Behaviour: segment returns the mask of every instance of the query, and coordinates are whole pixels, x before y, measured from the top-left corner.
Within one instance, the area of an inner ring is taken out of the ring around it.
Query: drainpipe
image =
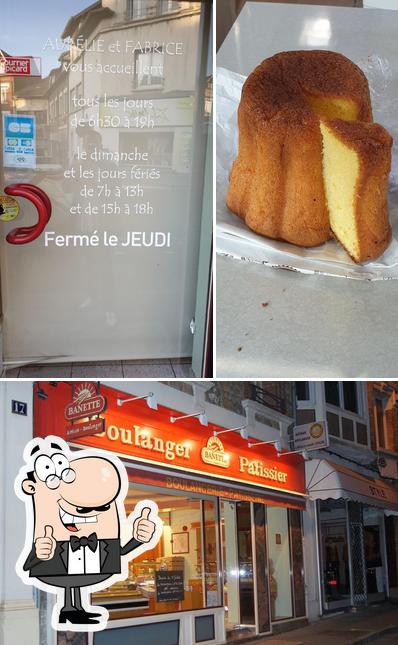
[[[323,565],[320,553],[321,547],[320,523],[319,510],[319,505],[316,499],[312,502],[314,506],[314,522],[315,528],[316,550],[316,556],[318,575],[318,586],[319,608],[319,615],[322,616],[324,608],[323,605],[323,587],[322,583],[323,575]]]
[[[346,527],[348,547],[348,562],[349,566],[350,586],[350,603],[352,608],[354,605],[354,590],[353,592],[354,586],[353,576],[352,555],[352,546],[350,526],[349,508],[347,500],[345,500],[346,518]]]

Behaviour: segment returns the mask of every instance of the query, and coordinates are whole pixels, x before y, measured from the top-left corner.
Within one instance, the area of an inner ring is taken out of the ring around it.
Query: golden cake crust
[[[324,243],[330,236],[330,226],[324,188],[322,166],[322,138],[319,125],[320,117],[308,101],[308,97],[345,98],[357,107],[357,118],[364,122],[372,122],[372,114],[368,84],[363,72],[351,61],[341,54],[325,51],[281,52],[262,62],[249,76],[244,84],[238,112],[239,140],[238,155],[231,170],[227,202],[228,207],[243,219],[249,227],[258,233],[271,238],[280,239],[302,246],[314,246]]]
[[[308,115],[315,113],[306,100],[305,95],[324,97],[350,99],[358,106],[358,121],[372,121],[372,113],[368,82],[362,70],[346,57],[339,53],[321,50],[299,51],[281,52],[262,62],[248,77],[243,87],[241,105],[249,111],[254,119],[260,124],[273,118],[286,108],[289,112],[284,117],[295,119],[298,111]]]

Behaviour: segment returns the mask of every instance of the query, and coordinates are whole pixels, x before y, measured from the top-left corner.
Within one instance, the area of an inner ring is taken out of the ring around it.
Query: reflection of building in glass
[[[200,17],[200,2],[178,2],[166,0],[124,0],[120,2],[103,0],[95,3],[69,19],[61,35],[66,47],[59,57],[60,66],[52,70],[46,79],[1,77],[1,98],[3,110],[35,115],[37,120],[37,167],[60,169],[68,160],[72,161],[78,146],[84,147],[82,128],[97,132],[101,149],[125,152],[136,146],[149,152],[151,164],[182,173],[190,172],[197,66],[197,39]],[[211,107],[211,83],[207,84],[204,117],[208,117]]]
[[[66,160],[67,154],[69,105],[68,104],[69,95],[68,84],[68,75],[62,67],[63,63],[69,61],[69,54],[66,52],[60,56],[61,66],[51,71],[49,77],[48,102],[48,116],[53,159],[59,163]]]
[[[66,20],[63,11],[55,11],[43,29],[34,34],[37,51],[41,48],[49,73],[46,79],[20,78],[12,91],[13,80],[2,78],[2,93],[10,110],[33,116],[38,125],[36,165],[7,171],[7,183],[23,180],[41,186],[52,202],[52,230],[75,248],[59,248],[43,236],[46,252],[40,256],[38,244],[27,247],[17,275],[10,270],[8,312],[18,312],[12,301],[16,294],[19,302],[37,301],[36,314],[48,310],[46,325],[29,323],[42,338],[38,341],[31,335],[17,331],[25,316],[8,317],[8,354],[14,357],[37,355],[33,345],[39,343],[43,355],[74,355],[75,348],[81,360],[95,358],[109,346],[89,331],[101,320],[105,339],[115,346],[109,355],[150,358],[192,356],[192,336],[190,324],[195,311],[202,219],[203,175],[208,138],[203,106],[211,13],[210,3],[143,3],[139,6],[126,0],[78,0],[86,9]],[[40,272],[40,281],[31,272],[22,282],[26,297],[13,286],[33,263]],[[109,253],[106,234],[116,235],[122,253]],[[46,257],[55,270],[50,272],[36,262],[36,256]],[[49,328],[60,329],[64,325],[71,333],[52,336],[45,331]],[[27,219],[36,216],[34,207],[24,204]],[[84,311],[79,307],[90,291],[90,298]],[[134,303],[123,295],[134,288]],[[26,14],[21,10],[25,30],[29,31]],[[169,245],[163,249],[157,241],[167,239]],[[20,337],[32,346],[22,348]],[[83,349],[82,337],[90,336]],[[74,350],[63,346],[76,343]],[[208,275],[202,283],[208,286]]]
[[[47,94],[49,83],[49,78],[44,79],[38,78],[20,78],[16,77],[14,80],[14,112],[22,114],[35,116],[36,122],[36,143],[37,165],[41,170],[45,166],[47,169],[52,160],[52,153],[50,135],[48,127],[48,103]]]
[[[61,58],[61,68],[52,72],[54,89],[50,91],[49,104],[55,115],[59,115],[60,103],[65,107],[64,91],[68,91],[69,122],[74,117],[69,128],[69,159],[71,160],[78,146],[84,146],[84,139],[76,124],[99,133],[102,149],[118,152],[130,150],[135,146],[150,152],[150,163],[179,172],[188,172],[191,164],[192,133],[194,116],[197,61],[197,48],[195,35],[199,30],[200,2],[178,2],[125,0],[120,2],[95,3],[69,20],[61,36],[71,42],[70,51]],[[58,139],[62,144],[65,135],[58,133]],[[58,130],[64,127],[58,122]]]
[[[1,109],[3,112],[12,111],[13,109],[13,99],[14,85],[12,76],[0,76],[0,99]],[[10,55],[3,50],[0,49],[0,60]]]
[[[22,115],[34,116],[36,123],[36,145],[37,165],[49,164],[51,160],[51,146],[48,128],[48,103],[47,99],[48,79],[43,79],[36,77],[22,77],[2,76],[0,81],[1,107],[2,113],[18,113]],[[0,50],[1,54],[7,56],[6,52]]]

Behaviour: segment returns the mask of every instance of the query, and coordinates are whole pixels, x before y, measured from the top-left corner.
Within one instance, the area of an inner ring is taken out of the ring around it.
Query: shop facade
[[[398,491],[382,480],[359,473],[340,464],[333,463],[323,459],[314,459],[306,463],[307,482],[309,497],[317,506],[317,530],[320,568],[321,590],[320,598],[323,612],[333,611],[345,607],[366,605],[388,599],[390,595],[390,587],[386,532],[386,518],[398,514]]]
[[[306,542],[305,559],[308,584],[308,616],[310,620],[327,613],[389,599],[396,584],[396,551],[394,539],[395,517],[398,513],[398,491],[393,481],[380,478],[379,459],[374,440],[368,402],[367,384],[360,382],[300,382],[297,388],[297,423],[325,420],[328,425],[330,446],[325,450],[312,452],[306,463],[307,510],[304,520],[309,538]]]
[[[305,620],[306,614],[302,530],[302,511],[305,507],[305,476],[303,458],[296,454],[278,456],[273,445],[248,446],[249,440],[216,424],[202,425],[196,417],[172,423],[169,418],[181,416],[180,411],[159,405],[156,410],[149,408],[145,399],[118,404],[129,397],[125,392],[100,385],[101,393],[107,400],[102,432],[74,438],[80,431],[65,421],[64,409],[73,399],[72,383],[39,383],[34,386],[48,398],[34,396],[34,436],[57,435],[67,439],[72,449],[78,450],[84,446],[110,451],[121,458],[127,469],[130,484],[126,504],[127,515],[141,499],[149,498],[157,503],[164,528],[162,539],[155,549],[130,562],[128,578],[93,596],[93,602],[106,606],[110,614],[107,630],[91,635],[78,635],[75,643],[105,644],[137,638],[143,643],[152,643],[161,637],[162,644],[202,643],[219,644],[274,631],[280,631],[288,624]],[[56,643],[70,642],[64,633],[58,633]],[[215,433],[225,431],[220,437]]]

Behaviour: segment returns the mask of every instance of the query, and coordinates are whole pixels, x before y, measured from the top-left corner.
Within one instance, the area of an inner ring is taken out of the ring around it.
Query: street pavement
[[[375,605],[358,610],[354,613],[343,613],[328,618],[324,618],[303,628],[297,629],[286,633],[275,635],[256,641],[254,645],[363,645],[372,641],[378,645],[398,645],[398,605],[387,603]]]

